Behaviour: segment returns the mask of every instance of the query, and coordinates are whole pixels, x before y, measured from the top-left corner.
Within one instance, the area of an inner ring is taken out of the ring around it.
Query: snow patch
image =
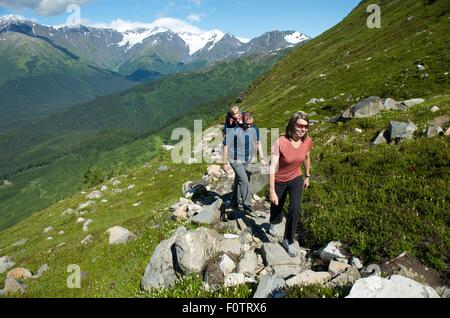
[[[294,45],[302,42],[311,38],[299,32],[294,32],[285,36],[285,40],[289,43],[293,44]]]

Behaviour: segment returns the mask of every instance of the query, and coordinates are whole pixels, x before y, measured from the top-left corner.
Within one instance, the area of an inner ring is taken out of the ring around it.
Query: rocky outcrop
[[[141,286],[143,290],[150,290],[154,288],[168,287],[173,286],[177,279],[176,270],[174,266],[174,246],[175,242],[180,236],[184,235],[188,232],[185,227],[179,227],[170,238],[160,243],[156,248],[147,266],[146,266],[144,275],[141,282]]]
[[[4,273],[5,272],[11,268],[15,265],[15,263],[11,257],[7,256],[4,256],[0,258],[0,274]]]

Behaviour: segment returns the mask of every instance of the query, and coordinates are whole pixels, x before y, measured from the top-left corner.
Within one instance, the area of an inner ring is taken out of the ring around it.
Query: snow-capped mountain
[[[150,24],[128,24],[120,20],[115,25],[69,27],[65,26],[55,27],[42,25],[18,15],[9,15],[0,18],[0,34],[6,32],[16,32],[43,39],[58,48],[66,50],[75,56],[99,67],[120,72],[125,75],[132,74],[137,71],[159,72],[165,74],[176,72],[185,68],[190,63],[201,64],[239,57],[243,55],[274,51],[294,46],[304,41],[309,40],[308,36],[296,31],[276,31],[268,32],[257,38],[249,40],[216,30],[204,31],[181,20],[166,18],[159,19]]]

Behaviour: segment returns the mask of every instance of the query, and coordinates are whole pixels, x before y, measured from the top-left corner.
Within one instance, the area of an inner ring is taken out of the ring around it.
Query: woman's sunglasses
[[[304,128],[302,129],[308,129],[309,127],[309,125],[297,124],[296,123],[296,127],[300,129]]]

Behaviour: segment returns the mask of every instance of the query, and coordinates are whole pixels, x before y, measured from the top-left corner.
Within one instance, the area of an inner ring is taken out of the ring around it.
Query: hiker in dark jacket
[[[261,165],[265,165],[260,137],[259,130],[253,123],[253,117],[251,113],[245,113],[244,115],[242,127],[236,126],[232,128],[228,128],[224,140],[223,155],[224,171],[229,172],[231,166],[235,173],[235,179],[233,189],[233,193],[230,208],[239,209],[238,202],[240,195],[242,198],[244,212],[252,212],[251,204],[250,179],[251,174],[248,170],[248,166],[253,160],[255,156],[259,153]]]

